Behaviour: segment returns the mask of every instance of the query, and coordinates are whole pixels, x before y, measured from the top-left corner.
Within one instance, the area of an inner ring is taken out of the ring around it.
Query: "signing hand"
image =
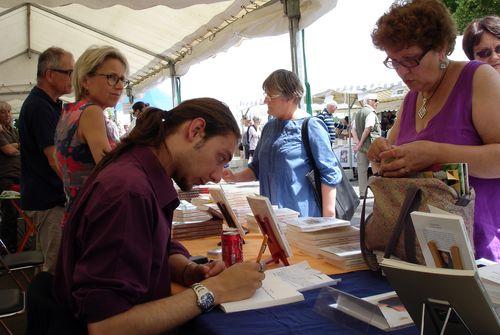
[[[252,296],[258,288],[262,286],[262,281],[265,277],[264,273],[258,271],[263,269],[261,267],[257,262],[245,262],[243,263],[238,263],[230,267],[218,275],[210,278],[203,282],[214,294],[217,304],[224,302],[236,301],[248,298]]]
[[[437,162],[436,156],[435,155],[436,143],[429,141],[415,141],[381,152],[379,156],[381,161],[379,174],[385,177],[404,177],[423,170]]]

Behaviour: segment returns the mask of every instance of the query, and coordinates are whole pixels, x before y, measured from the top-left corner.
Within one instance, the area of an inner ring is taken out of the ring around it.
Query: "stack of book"
[[[364,269],[368,269],[362,255],[359,242],[360,241],[351,243],[325,247],[320,249],[322,255],[327,262],[338,268],[342,269],[346,271],[355,271]]]
[[[359,229],[350,225],[349,221],[341,220],[334,218],[316,218],[310,217],[308,218],[299,218],[296,223],[290,223],[286,232],[287,238],[293,246],[301,250],[305,253],[317,258],[321,258],[324,256],[321,248],[333,246],[338,246],[352,243],[359,242]]]
[[[174,239],[193,239],[208,236],[220,235],[222,231],[222,221],[219,219],[212,219],[212,216],[206,211],[200,210],[195,206],[184,200],[182,200],[178,208],[174,211],[173,220],[173,230],[172,234]]]

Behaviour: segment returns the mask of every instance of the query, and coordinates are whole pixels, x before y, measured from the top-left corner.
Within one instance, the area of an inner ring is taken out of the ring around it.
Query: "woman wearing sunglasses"
[[[467,56],[471,60],[476,60],[488,63],[496,69],[500,74],[500,17],[496,16],[487,16],[485,17],[474,21],[465,29],[463,37],[463,49]]]
[[[115,48],[107,46],[91,47],[84,52],[76,62],[72,78],[76,102],[65,105],[56,130],[56,159],[61,172],[65,191],[68,200],[66,208],[68,213],[71,204],[78,194],[80,188],[90,174],[95,165],[101,160],[104,155],[116,146],[118,139],[114,137],[112,129],[107,123],[104,113],[104,109],[115,106],[128,82],[125,76],[128,70],[128,64],[124,56]]]
[[[395,123],[386,139],[378,138],[371,145],[368,155],[374,169],[378,169],[380,174],[386,177],[406,177],[438,163],[467,162],[469,167],[469,182],[476,192],[474,236],[476,255],[500,262],[500,231],[497,226],[500,215],[500,133],[495,125],[500,124],[500,76],[492,67],[478,61],[464,62],[450,61],[447,57],[453,50],[456,37],[456,28],[449,12],[440,0],[416,0],[396,3],[378,21],[372,37],[375,46],[388,53],[384,65],[394,69],[410,89],[401,106]]]

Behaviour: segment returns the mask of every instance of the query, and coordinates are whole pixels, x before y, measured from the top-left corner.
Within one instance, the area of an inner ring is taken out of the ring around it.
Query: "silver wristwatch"
[[[214,295],[208,288],[203,285],[199,283],[196,283],[191,286],[197,297],[197,303],[198,307],[202,310],[203,313],[210,311],[215,305],[215,299]]]

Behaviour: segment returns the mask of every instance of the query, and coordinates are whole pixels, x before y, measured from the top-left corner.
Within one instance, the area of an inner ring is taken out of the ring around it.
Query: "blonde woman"
[[[76,103],[66,104],[56,130],[56,158],[63,177],[64,187],[68,202],[66,207],[68,211],[79,190],[94,167],[102,158],[104,154],[116,146],[116,140],[106,123],[106,119],[103,112],[106,108],[115,106],[128,82],[126,78],[128,70],[128,64],[125,58],[116,48],[109,46],[91,47],[84,52],[76,62],[72,80],[75,92]]]

